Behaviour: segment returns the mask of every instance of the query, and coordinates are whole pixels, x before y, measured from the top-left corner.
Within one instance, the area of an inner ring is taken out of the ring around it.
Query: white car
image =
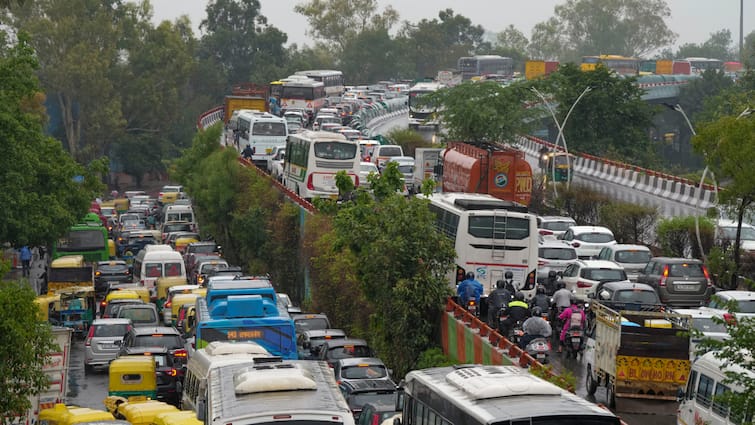
[[[599,254],[603,247],[616,244],[615,238],[611,230],[605,227],[599,226],[572,226],[564,233],[560,239],[575,248],[580,259],[591,259]]]
[[[733,245],[736,239],[737,225],[736,221],[722,219],[718,221],[716,231],[716,240],[720,243],[724,243]],[[746,252],[755,252],[755,226],[742,222],[740,238],[740,249]]]
[[[624,269],[619,265],[611,261],[595,260],[578,260],[569,265],[563,273],[562,279],[568,290],[574,293],[578,300],[587,300],[589,294],[594,294],[597,288],[601,283],[612,282],[625,282],[629,283]]]
[[[279,181],[282,179],[283,171],[283,164],[285,156],[285,148],[276,148],[273,153],[267,160],[267,169],[271,176],[272,177]]]
[[[629,280],[636,282],[639,275],[652,258],[652,254],[649,248],[643,245],[625,244],[616,244],[608,246],[602,248],[596,259],[603,260],[612,261],[622,266],[626,272]]]
[[[577,225],[576,221],[570,217],[562,216],[537,216],[537,222],[539,233],[545,237],[551,236],[555,238],[558,238],[566,232],[569,228]]]
[[[546,240],[538,245],[538,265],[537,274],[538,282],[542,283],[547,279],[550,271],[560,272],[564,272],[567,266],[571,264],[577,260],[577,254],[574,248],[559,241],[553,240]]]
[[[367,177],[372,173],[376,175],[380,175],[378,168],[374,163],[362,161],[360,163],[359,182],[359,186],[370,190],[371,185]]]
[[[693,360],[703,353],[697,353],[697,346],[703,338],[712,339],[718,341],[722,341],[730,337],[727,331],[726,326],[723,322],[725,319],[722,313],[711,309],[699,308],[697,309],[674,309],[673,312],[679,314],[692,316],[692,326],[698,333],[690,336],[690,360]]]
[[[755,292],[734,290],[717,291],[711,298],[711,300],[707,307],[700,308],[720,314],[726,318],[730,317],[729,306],[732,303],[736,308],[734,315],[738,318],[755,318]]]

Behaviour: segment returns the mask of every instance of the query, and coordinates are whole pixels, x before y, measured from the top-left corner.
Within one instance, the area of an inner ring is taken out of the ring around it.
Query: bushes
[[[601,225],[605,226],[612,230],[618,243],[637,244],[642,244],[647,245],[652,244],[653,230],[658,217],[657,208],[619,201],[601,204],[599,208],[600,221]]]
[[[387,134],[387,138],[394,144],[400,145],[405,155],[415,157],[415,148],[429,147],[433,146],[432,142],[425,140],[423,136],[419,132],[409,129],[396,129]]]
[[[704,252],[709,252],[713,246],[714,230],[714,226],[713,222],[706,218],[698,218],[703,251],[701,253],[698,243],[696,233],[695,216],[689,216],[685,217],[675,217],[667,219],[663,219],[659,222],[657,230],[657,240],[664,256],[702,258]]]

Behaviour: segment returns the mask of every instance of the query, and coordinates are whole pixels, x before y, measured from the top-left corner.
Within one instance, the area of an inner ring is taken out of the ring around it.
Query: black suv
[[[355,419],[358,422],[363,406],[368,403],[375,403],[386,404],[395,406],[397,394],[396,385],[388,378],[382,378],[378,379],[368,379],[345,381],[339,383],[339,388],[344,396]]]
[[[153,356],[156,366],[157,390],[157,399],[179,407],[182,395],[184,372],[183,366],[174,364],[174,358],[170,355],[169,350],[164,347],[130,347],[124,349],[119,356]]]
[[[185,367],[187,359],[187,352],[185,348],[185,342],[179,331],[172,327],[159,326],[157,327],[146,327],[132,328],[125,336],[119,352],[119,356],[125,354],[128,348],[141,347],[165,347],[172,358],[174,367]]]

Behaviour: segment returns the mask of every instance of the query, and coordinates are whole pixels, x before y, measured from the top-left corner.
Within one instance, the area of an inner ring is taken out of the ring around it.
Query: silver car
[[[96,367],[107,367],[110,362],[116,358],[122,341],[125,335],[132,326],[131,319],[119,318],[95,319],[89,329],[88,335],[85,341],[85,371],[90,371]]]

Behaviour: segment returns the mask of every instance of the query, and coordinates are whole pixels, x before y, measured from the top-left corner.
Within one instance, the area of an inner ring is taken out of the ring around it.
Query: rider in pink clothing
[[[581,317],[578,325],[582,330],[586,321],[586,317],[585,313],[577,304],[576,297],[572,296],[570,302],[571,306],[567,308],[559,315],[559,319],[564,322],[564,324],[560,334],[560,345],[558,351],[560,352],[565,341],[567,331],[572,327],[576,325],[576,318],[572,321],[572,314],[579,313]]]

